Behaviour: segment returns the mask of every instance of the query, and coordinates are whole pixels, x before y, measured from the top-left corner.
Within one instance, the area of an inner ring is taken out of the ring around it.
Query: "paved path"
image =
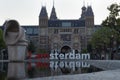
[[[111,70],[120,69],[120,60],[87,60],[86,62],[98,68],[100,68],[104,70]]]
[[[84,74],[70,75],[69,75],[64,76],[66,75],[62,76],[46,77],[40,78],[29,79],[30,80],[120,80],[120,70],[112,70],[108,71],[104,71],[92,73]],[[28,79],[24,79],[27,80],[28,80]]]
[[[30,80],[120,80],[120,61],[118,60],[110,61],[112,60],[88,60],[85,62],[87,62],[93,65],[103,69],[107,71],[104,71],[98,72],[83,74],[69,75],[57,76],[47,77],[39,78],[29,79]],[[28,79],[24,79],[27,80],[28,80]]]

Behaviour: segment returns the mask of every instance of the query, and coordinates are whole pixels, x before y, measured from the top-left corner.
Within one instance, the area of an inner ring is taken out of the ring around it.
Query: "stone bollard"
[[[24,61],[25,58],[26,48],[28,44],[28,43],[25,37],[25,31],[19,24],[16,20],[10,20],[6,22],[4,32],[3,37],[8,49],[8,59],[11,61]]]
[[[11,79],[11,80],[15,79],[15,80],[20,80],[20,79],[23,79],[26,78],[26,72],[25,72],[26,70],[25,70],[25,63],[8,63],[8,72],[7,72],[7,80]],[[12,79],[11,78],[12,78]]]

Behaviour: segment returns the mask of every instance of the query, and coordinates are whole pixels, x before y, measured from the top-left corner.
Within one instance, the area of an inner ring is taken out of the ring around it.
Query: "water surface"
[[[102,69],[97,68],[83,61],[78,60],[72,61],[71,60],[69,61],[70,60],[64,61],[66,60],[61,61],[57,60],[54,60],[50,61],[34,61],[30,62],[32,61],[26,62],[7,62],[9,63],[5,62],[0,62],[0,80],[4,80],[10,78],[17,78],[21,79],[28,78],[32,78],[45,77],[52,76],[67,75],[71,75],[80,74],[89,73],[93,72],[102,71]]]

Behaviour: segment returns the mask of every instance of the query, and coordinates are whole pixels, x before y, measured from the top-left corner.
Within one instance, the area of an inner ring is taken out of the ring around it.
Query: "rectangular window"
[[[58,34],[58,29],[54,29],[54,34]]]
[[[71,41],[71,34],[61,34],[61,39],[64,41]]]
[[[33,29],[31,28],[27,28],[26,33],[28,34],[32,34],[33,33]]]
[[[72,32],[72,29],[60,29],[60,32]]]
[[[38,34],[38,28],[34,28],[34,34]]]
[[[71,27],[71,22],[62,22],[62,27]]]
[[[74,29],[74,34],[78,34],[79,30],[80,29]]]

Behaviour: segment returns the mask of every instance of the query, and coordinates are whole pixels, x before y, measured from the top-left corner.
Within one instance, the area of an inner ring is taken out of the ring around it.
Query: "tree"
[[[3,39],[3,32],[0,28],[0,49],[2,49],[6,47],[5,44],[4,40]]]
[[[49,52],[45,49],[38,49],[37,52],[41,54],[47,53]]]
[[[102,28],[98,30],[93,34],[90,42],[91,44],[93,49],[97,51],[94,52],[100,53],[99,54],[103,52],[106,54],[106,52],[108,49],[109,47],[109,49],[114,47],[113,44],[113,42],[117,40],[119,38],[120,40],[120,35],[118,35],[118,32],[114,29],[112,29],[108,27],[102,27]]]
[[[35,51],[35,47],[33,43],[33,42],[30,41],[30,42],[28,46],[28,51],[31,51],[33,54]]]
[[[92,44],[91,46],[90,41],[89,43],[88,41],[87,50],[90,54],[92,51]]]
[[[116,44],[116,53],[118,51],[120,44],[120,36],[119,38],[120,32],[120,19],[119,15],[120,11],[120,5],[116,3],[111,5],[108,7],[108,9],[110,12],[108,17],[104,20],[102,24],[104,28],[105,27],[108,27],[117,31]]]
[[[91,42],[92,43],[92,46],[94,48],[98,47],[99,46],[99,47],[103,47],[104,45],[109,46],[110,42],[112,36],[114,36],[114,39],[116,39],[119,36],[117,35],[118,34],[117,31],[115,31],[115,30],[108,27],[103,27],[101,29],[98,30],[92,35]],[[111,35],[112,35],[112,36]]]
[[[120,24],[119,20],[120,22],[120,17],[118,17],[119,15],[120,9],[120,5],[119,5],[115,3],[115,4],[110,5],[110,7],[106,8],[110,11],[109,15],[102,23],[103,26],[106,27],[114,28],[115,30],[120,31]]]
[[[87,49],[83,49],[82,48],[81,53],[88,53]]]

